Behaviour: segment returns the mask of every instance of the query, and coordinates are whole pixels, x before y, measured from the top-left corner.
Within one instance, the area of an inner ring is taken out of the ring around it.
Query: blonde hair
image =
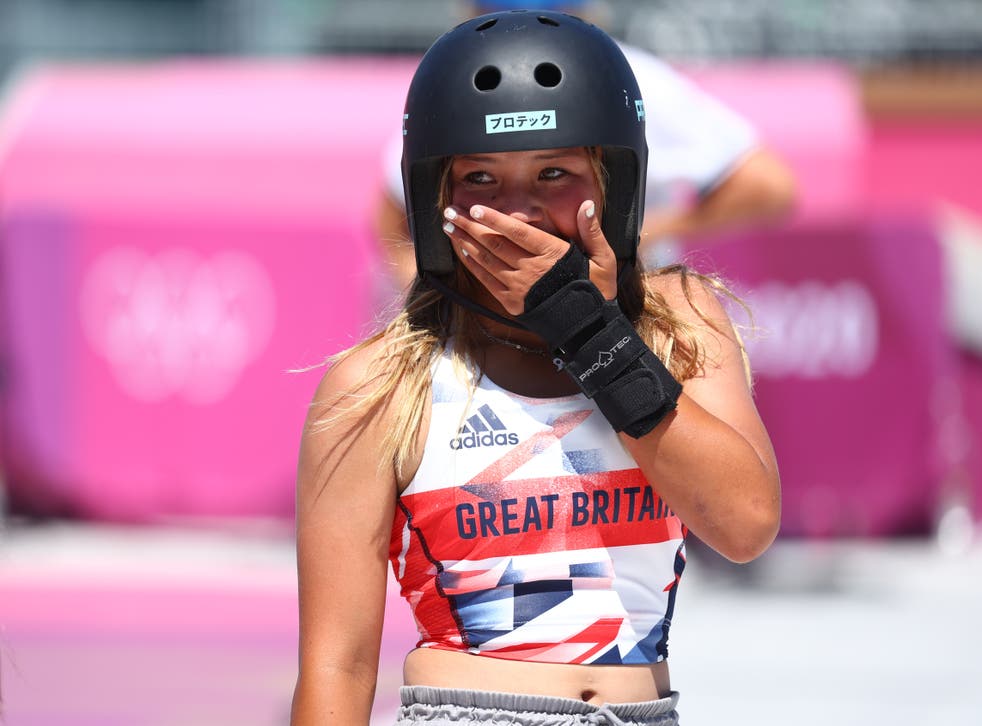
[[[431,390],[431,369],[437,357],[443,354],[452,338],[451,354],[454,366],[461,369],[476,368],[477,353],[485,342],[477,314],[452,302],[436,291],[422,277],[417,277],[410,288],[402,308],[384,328],[362,342],[327,359],[327,365],[333,365],[368,347],[382,343],[382,350],[356,386],[332,400],[314,404],[323,407],[324,415],[313,417],[312,429],[323,430],[347,414],[366,414],[393,398],[399,390],[393,421],[381,443],[380,465],[391,464],[399,477],[412,455]],[[622,310],[643,338],[680,382],[700,375],[705,369],[707,354],[699,342],[696,330],[673,310],[661,293],[645,281],[646,274],[639,262],[619,283],[617,298]],[[697,307],[692,292],[692,284],[702,284],[717,294],[734,297],[718,278],[693,271],[681,263],[657,269],[653,275],[678,275],[684,296],[700,318],[715,329],[715,324]],[[467,296],[479,283],[459,264],[455,271],[442,280]],[[441,177],[440,209],[444,207],[451,194],[448,162]],[[597,152],[591,151],[602,192],[605,185],[605,173]],[[476,387],[480,376],[472,377],[470,386]]]

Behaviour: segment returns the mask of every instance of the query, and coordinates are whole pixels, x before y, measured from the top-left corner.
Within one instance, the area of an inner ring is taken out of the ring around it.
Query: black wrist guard
[[[668,413],[675,409],[682,387],[640,337],[615,300],[607,302],[588,276],[588,261],[575,246],[571,244],[569,252],[530,289],[525,300],[525,312],[517,317],[518,321],[545,340],[556,357],[563,361],[565,369],[587,396],[593,399],[614,429],[638,438],[652,430]]]

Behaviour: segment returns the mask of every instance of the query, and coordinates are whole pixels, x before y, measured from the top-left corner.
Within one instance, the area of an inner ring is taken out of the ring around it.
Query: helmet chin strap
[[[483,305],[466,297],[457,290],[449,286],[428,271],[422,271],[422,278],[430,286],[448,298],[473,312],[513,328],[521,330],[529,330],[526,326],[514,319],[509,318],[491,310]],[[619,288],[629,270],[633,269],[633,262],[626,262],[618,274],[618,286]]]
[[[513,319],[508,318],[464,296],[457,290],[447,285],[429,271],[422,271],[422,277],[426,283],[449,299],[478,314],[511,327],[522,330],[528,330],[525,326]]]

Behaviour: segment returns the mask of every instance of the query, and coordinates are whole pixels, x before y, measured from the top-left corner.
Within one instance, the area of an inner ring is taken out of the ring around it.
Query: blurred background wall
[[[451,0],[281,0],[4,0],[0,5],[0,456],[6,518],[144,522],[292,516],[292,476],[299,431],[318,373],[290,372],[316,364],[372,327],[380,308],[379,260],[368,217],[381,179],[381,148],[399,121],[404,90],[417,55],[459,15]],[[982,17],[974,0],[768,2],[607,0],[602,20],[614,34],[660,55],[749,118],[799,177],[799,210],[785,226],[705,241],[697,262],[725,274],[756,310],[757,333],[749,337],[761,409],[777,446],[785,487],[784,537],[928,535],[947,522],[954,542],[965,542],[982,512],[982,300]]]

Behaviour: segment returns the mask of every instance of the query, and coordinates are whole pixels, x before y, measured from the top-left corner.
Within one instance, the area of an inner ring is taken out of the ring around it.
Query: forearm
[[[762,553],[776,537],[780,516],[780,494],[779,477],[768,451],[762,456],[747,439],[731,426],[712,415],[683,393],[678,402],[678,407],[651,432],[637,439],[621,433],[621,440],[652,485],[693,533],[723,556],[735,562],[747,562]]]
[[[642,234],[642,244],[666,238],[689,238],[702,236],[724,229],[737,229],[741,227],[773,224],[786,218],[793,207],[796,194],[793,174],[783,161],[767,149],[757,149],[741,162],[719,185],[699,198],[687,209],[647,213]]]
[[[405,210],[386,194],[378,202],[375,212],[375,233],[378,240],[380,252],[388,274],[394,279],[400,289],[407,288],[416,276],[415,249],[410,239]]]
[[[294,693],[291,714],[291,726],[323,726],[327,724],[349,724],[353,726],[368,726],[375,694],[376,676],[371,670],[324,668],[313,672],[301,670]]]
[[[391,240],[383,243],[384,260],[387,272],[395,282],[399,290],[407,289],[416,277],[416,271],[415,251],[412,244],[404,240]]]

